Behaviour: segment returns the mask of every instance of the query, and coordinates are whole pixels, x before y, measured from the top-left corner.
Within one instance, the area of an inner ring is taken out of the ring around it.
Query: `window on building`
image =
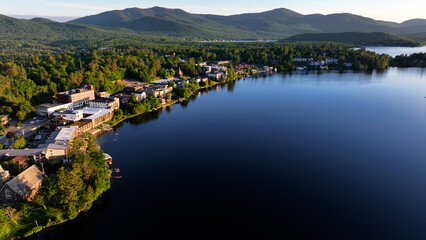
[[[11,200],[12,198],[12,194],[10,190],[9,189],[5,189],[5,194],[6,200]]]

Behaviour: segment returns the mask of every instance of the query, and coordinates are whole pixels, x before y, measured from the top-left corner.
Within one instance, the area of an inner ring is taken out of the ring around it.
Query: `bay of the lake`
[[[252,77],[202,92],[188,101],[165,110],[139,116],[124,123],[111,132],[98,139],[102,149],[113,157],[115,167],[120,168],[123,179],[113,179],[111,188],[87,213],[83,213],[75,220],[33,236],[37,239],[298,239],[426,239],[426,69],[402,69],[392,68],[381,73],[297,73]]]
[[[366,47],[365,46],[366,50],[375,52],[379,54],[387,54],[393,57],[400,55],[405,55],[403,54],[410,55],[416,53],[426,53],[426,46],[414,47],[388,47],[378,46],[376,47],[372,46],[370,47]]]

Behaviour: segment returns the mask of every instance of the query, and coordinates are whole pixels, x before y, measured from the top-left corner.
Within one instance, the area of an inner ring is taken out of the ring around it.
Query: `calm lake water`
[[[426,46],[423,46],[419,47],[364,47],[369,51],[373,51],[379,54],[387,54],[393,57],[404,54],[410,55],[414,53],[426,53]]]
[[[39,239],[286,239],[426,239],[426,69],[399,69],[393,68],[381,73],[367,73],[279,74],[243,80],[202,93],[184,104],[176,105],[165,111],[139,116],[117,128],[115,133],[109,133],[98,140],[102,148],[113,157],[115,166],[120,168],[123,179],[112,180],[112,189],[97,202],[91,211],[81,214],[78,219],[38,235]]]

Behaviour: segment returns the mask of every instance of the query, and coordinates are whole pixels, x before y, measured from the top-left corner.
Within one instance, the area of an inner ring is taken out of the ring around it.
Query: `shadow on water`
[[[95,201],[92,207],[89,211],[81,213],[73,220],[44,230],[32,236],[22,239],[31,240],[54,240],[59,239],[56,233],[68,232],[70,233],[75,232],[76,236],[71,235],[67,236],[67,239],[90,239],[89,234],[89,227],[102,218],[105,211],[110,208],[112,196],[111,189],[103,194],[100,198]],[[73,231],[73,229],[80,229],[77,231]],[[87,235],[82,236],[83,233]],[[114,185],[112,182],[112,187]],[[63,237],[63,235],[60,236]]]

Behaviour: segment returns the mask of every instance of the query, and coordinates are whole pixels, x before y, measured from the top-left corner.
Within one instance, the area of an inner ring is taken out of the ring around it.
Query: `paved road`
[[[6,128],[6,132],[13,132],[18,135],[20,135],[24,134],[24,137],[27,137],[33,134],[36,129],[48,123],[48,119],[46,118],[39,117],[23,122],[21,126],[22,127],[16,127],[16,123],[14,123],[12,122],[10,127]]]

